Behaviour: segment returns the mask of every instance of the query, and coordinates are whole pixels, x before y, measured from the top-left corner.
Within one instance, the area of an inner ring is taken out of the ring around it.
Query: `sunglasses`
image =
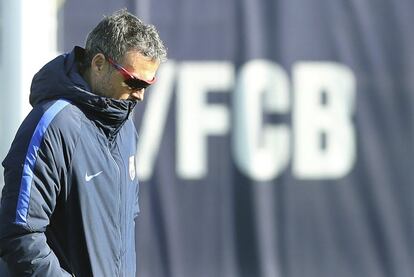
[[[108,56],[104,54],[105,57],[112,66],[123,76],[124,82],[127,86],[134,90],[138,90],[145,89],[149,86],[155,83],[156,79],[155,76],[152,80],[148,81],[143,80],[136,77],[131,73],[119,64],[114,61],[113,59]],[[98,48],[99,51],[103,54],[102,50]]]

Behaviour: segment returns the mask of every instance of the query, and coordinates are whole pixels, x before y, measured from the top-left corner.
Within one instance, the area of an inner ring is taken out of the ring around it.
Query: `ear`
[[[102,73],[106,63],[105,64],[105,60],[106,60],[104,55],[100,53],[97,53],[93,58],[91,62],[91,71],[96,74],[98,74]]]

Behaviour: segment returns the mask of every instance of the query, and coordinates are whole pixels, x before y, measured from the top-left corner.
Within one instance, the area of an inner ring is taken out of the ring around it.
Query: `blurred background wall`
[[[222,276],[264,277],[343,276],[414,276],[414,175],[413,171],[414,43],[414,3],[410,0],[224,0],[138,0],[108,1],[88,0],[57,1],[1,0],[0,11],[0,160],[4,158],[19,124],[30,109],[28,97],[31,77],[47,61],[58,53],[70,51],[74,45],[83,45],[86,35],[103,16],[124,7],[147,22],[156,25],[169,51],[169,61],[160,68],[157,84],[148,91],[146,100],[135,109],[135,121],[140,138],[138,156],[141,213],[137,221],[137,276],[151,277]]]
[[[31,108],[28,99],[32,77],[40,68],[46,62],[57,54],[57,27],[59,1],[42,0],[34,2],[32,1],[15,1],[1,0],[0,9],[0,74],[1,78],[0,87],[1,98],[0,103],[0,158],[3,160],[8,151],[12,140],[18,127]],[[3,179],[1,177],[0,186],[3,187]],[[2,176],[3,168],[1,167],[0,171]]]

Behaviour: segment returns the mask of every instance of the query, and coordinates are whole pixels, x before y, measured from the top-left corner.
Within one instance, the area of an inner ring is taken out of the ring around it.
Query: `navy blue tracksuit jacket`
[[[137,140],[135,128],[130,117],[135,102],[131,100],[116,100],[95,95],[78,72],[77,60],[82,59],[83,48],[76,47],[71,53],[57,57],[42,68],[34,77],[31,88],[30,101],[33,108],[20,127],[7,156],[3,162],[5,185],[2,192],[0,212],[0,257],[7,263],[12,276],[129,276],[135,276],[136,269],[134,219],[138,213],[138,182],[135,169],[135,159]]]

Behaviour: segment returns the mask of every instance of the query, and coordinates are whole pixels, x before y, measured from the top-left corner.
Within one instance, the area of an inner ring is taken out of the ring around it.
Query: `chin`
[[[138,98],[131,96],[130,96],[125,100],[130,100],[139,102],[144,100],[142,99],[144,98]]]

